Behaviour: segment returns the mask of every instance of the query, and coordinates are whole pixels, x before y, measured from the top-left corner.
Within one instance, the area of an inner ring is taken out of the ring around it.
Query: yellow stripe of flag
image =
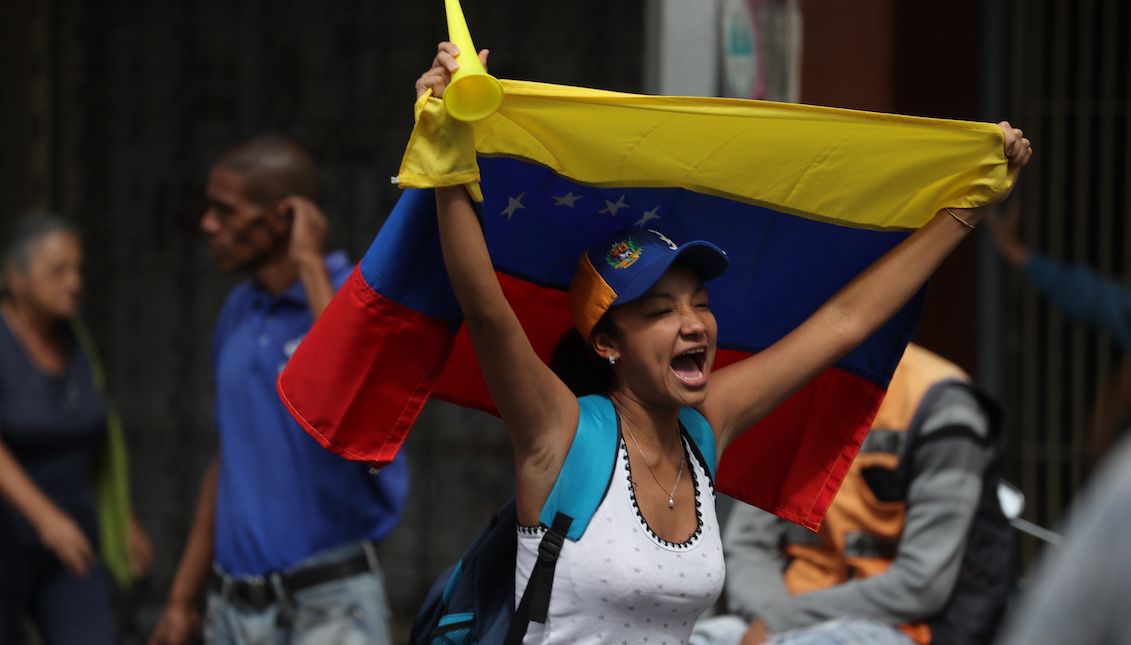
[[[506,95],[497,113],[471,126],[448,119],[439,100],[425,96],[417,103],[418,118],[398,176],[402,188],[477,183],[479,176],[474,154],[512,156],[540,164],[573,181],[596,186],[677,187],[761,205],[792,214],[855,227],[904,230],[918,228],[943,206],[973,208],[993,201],[1008,190],[1014,177],[1008,172],[1001,131],[993,124],[923,118],[772,102],[713,98],[649,96],[528,82],[502,81]]]

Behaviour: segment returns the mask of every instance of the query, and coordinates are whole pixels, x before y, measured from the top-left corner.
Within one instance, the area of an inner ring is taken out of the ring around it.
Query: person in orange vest
[[[991,641],[1010,591],[1012,532],[997,500],[998,464],[1003,440],[996,404],[974,386],[960,368],[921,347],[909,345],[871,429],[819,532],[814,533],[747,505],[737,504],[725,531],[728,610],[735,615],[703,621],[691,643],[850,644],[979,643]]]

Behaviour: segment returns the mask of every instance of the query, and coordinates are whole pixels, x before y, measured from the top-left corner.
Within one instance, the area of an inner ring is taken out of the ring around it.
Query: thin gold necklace
[[[678,487],[681,478],[685,460],[681,457],[674,486],[668,491],[660,481],[650,464],[641,447],[623,416],[620,416],[621,423],[628,432],[630,437],[637,448],[640,455],[652,477],[659,487],[663,490],[669,492],[668,500],[667,505],[670,510],[674,509],[675,504],[675,500],[674,496]]]

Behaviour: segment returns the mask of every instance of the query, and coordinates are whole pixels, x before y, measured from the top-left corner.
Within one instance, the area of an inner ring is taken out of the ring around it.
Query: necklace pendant
[[[668,500],[667,505],[669,509],[673,509],[675,504],[674,498],[674,494],[670,495]]]

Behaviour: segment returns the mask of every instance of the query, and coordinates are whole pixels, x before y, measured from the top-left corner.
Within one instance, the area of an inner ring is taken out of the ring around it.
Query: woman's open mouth
[[[689,386],[698,387],[705,385],[707,379],[704,371],[706,352],[706,348],[696,348],[677,355],[671,362],[671,367],[677,378]]]

